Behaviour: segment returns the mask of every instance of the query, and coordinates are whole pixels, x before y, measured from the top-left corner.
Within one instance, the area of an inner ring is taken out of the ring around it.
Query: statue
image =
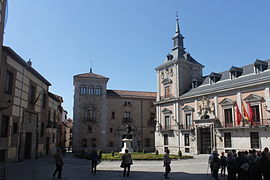
[[[130,133],[132,130],[132,128],[129,122],[126,127],[127,134],[126,139],[130,139]]]

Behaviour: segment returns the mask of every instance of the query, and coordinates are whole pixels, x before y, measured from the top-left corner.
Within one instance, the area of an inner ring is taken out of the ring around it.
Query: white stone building
[[[202,69],[204,66],[197,62],[190,54],[185,52],[183,41],[184,37],[180,33],[179,23],[177,18],[175,35],[173,37],[174,44],[171,52],[163,63],[156,68],[157,76],[157,99],[156,104],[157,122],[155,134],[155,147],[159,152],[163,153],[166,148],[170,149],[172,153],[176,154],[180,151],[184,154],[198,154],[209,153],[216,148],[219,151],[226,151],[234,149],[238,150],[261,149],[265,147],[270,147],[270,141],[268,137],[270,136],[269,120],[270,116],[270,101],[269,97],[270,77],[270,60],[263,61],[258,59],[252,64],[239,67],[232,66],[229,70],[218,73],[213,72],[206,76],[202,76]],[[240,118],[239,122],[237,122],[236,109],[238,107],[240,114],[244,115],[243,105],[249,116],[253,121],[252,123],[244,118]],[[250,112],[248,108],[250,105]]]

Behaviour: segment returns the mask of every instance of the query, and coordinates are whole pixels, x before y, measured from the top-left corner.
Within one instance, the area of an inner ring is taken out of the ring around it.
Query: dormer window
[[[243,71],[243,69],[241,68],[236,67],[232,66],[230,70],[230,77],[231,79],[235,79],[242,75]]]
[[[168,54],[167,57],[168,62],[169,61],[173,59],[173,55],[172,54]]]
[[[255,74],[261,73],[268,68],[268,63],[264,61],[260,60],[257,59],[254,64],[255,72]]]
[[[221,79],[222,75],[222,74],[212,72],[209,76],[209,80],[210,84],[214,84]]]

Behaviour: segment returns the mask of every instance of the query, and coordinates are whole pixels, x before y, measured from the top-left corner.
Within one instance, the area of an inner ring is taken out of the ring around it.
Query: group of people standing
[[[224,152],[222,152],[220,158],[219,155],[215,150],[210,156],[209,159],[209,165],[211,169],[211,173],[214,178],[218,180],[218,173],[220,168],[221,170],[221,176],[225,176],[226,172],[226,168],[227,168],[228,174],[227,179],[230,180],[262,180],[262,179],[266,180],[270,180],[270,153],[268,148],[265,148],[263,152],[259,151],[256,151],[255,149],[248,151],[240,151],[236,153],[235,149],[227,152],[227,157],[226,157]]]

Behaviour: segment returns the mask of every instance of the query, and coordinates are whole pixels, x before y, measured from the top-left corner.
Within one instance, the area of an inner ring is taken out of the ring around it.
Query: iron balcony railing
[[[241,127],[252,127],[265,126],[269,126],[270,120],[270,119],[260,119],[256,120],[253,120],[253,122],[248,121],[244,120],[246,121],[241,121],[240,124],[238,124],[235,122],[221,122],[221,124],[222,128],[226,128]]]
[[[130,118],[124,117],[122,121],[124,123],[131,123],[132,122],[132,118]]]

